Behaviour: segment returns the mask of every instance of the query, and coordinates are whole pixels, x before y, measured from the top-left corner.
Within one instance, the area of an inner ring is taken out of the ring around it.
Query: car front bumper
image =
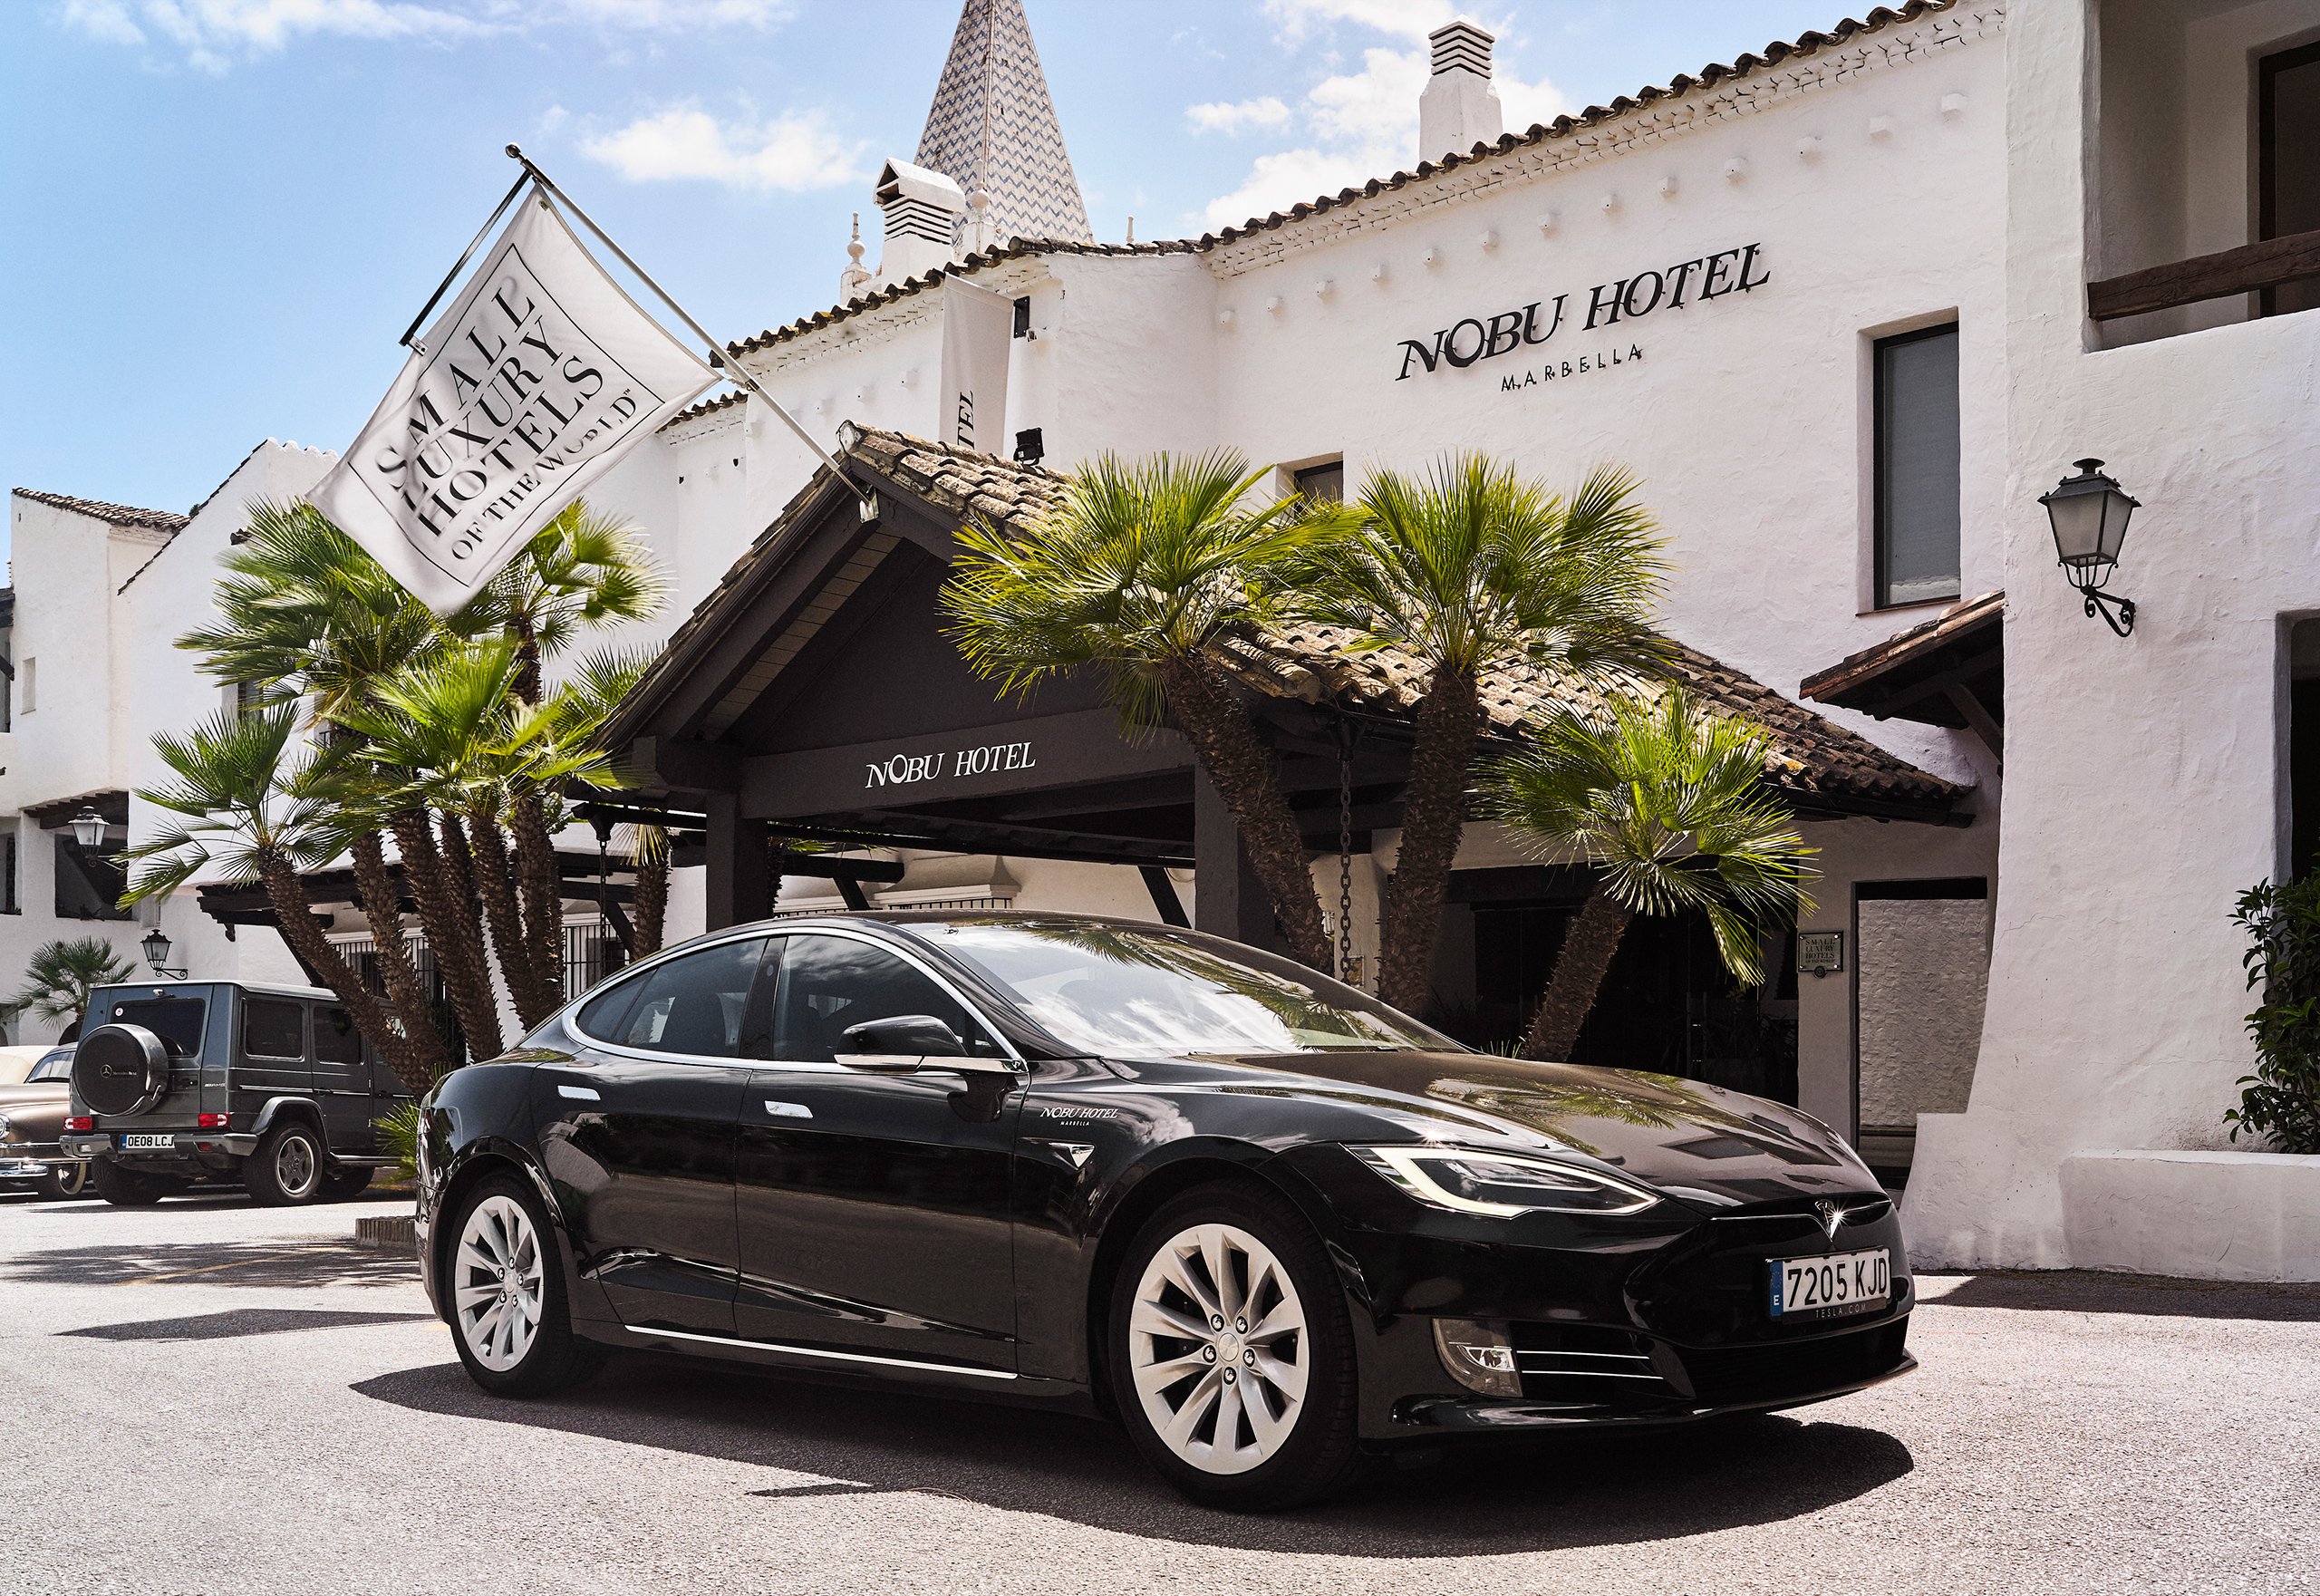
[[[0,1144],[0,1187],[11,1187],[36,1183],[46,1177],[52,1170],[79,1163],[79,1158],[68,1155],[59,1144]]]
[[[1362,1434],[1368,1439],[1587,1426],[1661,1427],[1719,1414],[1796,1407],[1867,1388],[1915,1369],[1905,1342],[1914,1294],[1897,1214],[1861,1194],[1862,1219],[1828,1235],[1811,1213],[1772,1204],[1720,1212],[1671,1200],[1629,1217],[1538,1213],[1510,1221],[1448,1213],[1406,1199],[1338,1149],[1318,1146],[1284,1156],[1334,1217],[1360,1345]],[[1772,1260],[1878,1248],[1891,1253],[1891,1297],[1875,1307],[1823,1320],[1771,1314],[1767,1268]],[[1497,1325],[1513,1341],[1522,1395],[1487,1395],[1468,1388],[1445,1366],[1433,1332],[1437,1318]]]

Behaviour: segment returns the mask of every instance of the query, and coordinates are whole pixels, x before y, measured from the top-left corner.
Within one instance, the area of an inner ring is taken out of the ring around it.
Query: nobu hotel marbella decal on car
[[[1760,259],[1763,245],[1755,242],[1598,285],[1588,291],[1580,333],[1594,332],[1633,322],[1662,310],[1678,310],[1763,286],[1770,278]],[[1444,365],[1458,370],[1554,339],[1568,319],[1579,321],[1581,313],[1568,292],[1484,317],[1466,316],[1425,338],[1400,340],[1397,381],[1435,372]],[[1512,389],[1615,366],[1643,358],[1640,345],[1631,343],[1563,360],[1503,380],[1501,387]]]

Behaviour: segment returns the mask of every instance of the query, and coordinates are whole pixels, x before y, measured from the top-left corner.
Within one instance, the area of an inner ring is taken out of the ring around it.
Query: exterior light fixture
[[[1018,462],[1037,468],[1043,459],[1045,451],[1042,428],[1029,428],[1016,432],[1012,458]]]
[[[172,968],[168,962],[174,944],[165,933],[156,926],[141,940],[141,947],[149,964],[158,973],[178,980],[185,980],[189,972],[185,968]]]
[[[75,840],[83,850],[92,853],[100,852],[104,846],[107,821],[92,807],[85,807],[69,822]]]
[[[2048,512],[2060,565],[2084,598],[2084,614],[2091,618],[2100,614],[2115,634],[2124,638],[2132,633],[2137,614],[2134,601],[2102,591],[2115,568],[2132,514],[2140,504],[2101,469],[2104,462],[2097,458],[2075,460],[2079,475],[2066,478],[2039,500]]]

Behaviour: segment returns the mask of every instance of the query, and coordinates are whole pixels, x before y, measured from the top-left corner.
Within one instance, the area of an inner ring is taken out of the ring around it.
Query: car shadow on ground
[[[744,1493],[760,1498],[921,1491],[1167,1541],[1248,1550],[1403,1558],[1538,1551],[1662,1540],[1794,1518],[1870,1492],[1909,1472],[1913,1459],[1899,1439],[1865,1427],[1780,1417],[1736,1417],[1652,1435],[1595,1434],[1514,1446],[1448,1449],[1422,1468],[1383,1467],[1334,1502],[1285,1514],[1242,1517],[1186,1504],[1139,1464],[1122,1431],[1095,1421],[1013,1408],[781,1380],[751,1370],[627,1356],[586,1385],[556,1398],[514,1403],[482,1393],[457,1363],[408,1369],[355,1384],[355,1392],[407,1408],[554,1430],[815,1475],[818,1480]]]
[[[2025,1311],[2095,1312],[2320,1323],[2320,1284],[2218,1282],[2083,1271],[1991,1272],[1956,1275],[1919,1272],[1921,1305],[1931,1307],[1999,1308]]]
[[[251,1308],[165,1319],[107,1323],[56,1332],[63,1336],[119,1341],[181,1341],[241,1338],[250,1336],[414,1321],[431,1321],[435,1316],[428,1313]]]
[[[169,1243],[127,1242],[112,1245],[44,1250],[0,1259],[0,1281],[59,1285],[111,1285],[152,1283],[198,1283],[226,1286],[295,1287],[417,1284],[417,1262],[406,1253],[361,1248],[334,1238],[294,1237],[237,1241]]]

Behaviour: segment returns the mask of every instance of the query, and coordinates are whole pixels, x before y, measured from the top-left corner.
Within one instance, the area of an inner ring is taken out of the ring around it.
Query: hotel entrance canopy
[[[1053,473],[881,431],[860,430],[837,457],[850,477],[876,494],[880,517],[865,525],[854,492],[826,468],[790,502],[677,631],[613,721],[609,746],[625,750],[637,800],[706,816],[710,927],[767,914],[783,840],[1007,855],[1143,866],[1164,915],[1172,904],[1159,866],[1194,865],[1201,926],[1255,942],[1271,941],[1270,914],[1242,856],[1230,816],[1174,731],[1126,734],[1092,677],[1050,684],[1028,701],[1005,699],[967,668],[936,609],[960,525],[975,517],[1003,528],[1026,527],[1057,502],[1065,480]],[[1348,653],[1343,634],[1306,625],[1232,640],[1220,650],[1280,768],[1309,844],[1317,855],[1339,849],[1340,780],[1350,778],[1358,850],[1373,828],[1397,827],[1412,711],[1426,682],[1421,664],[1392,650]],[[1852,816],[1962,826],[1965,789],[1924,772],[1703,653],[1677,645],[1672,670],[1704,703],[1755,719],[1774,735],[1764,779],[1807,820]],[[1570,680],[1529,667],[1492,674],[1483,684],[1488,736],[1510,740],[1580,694]]]

